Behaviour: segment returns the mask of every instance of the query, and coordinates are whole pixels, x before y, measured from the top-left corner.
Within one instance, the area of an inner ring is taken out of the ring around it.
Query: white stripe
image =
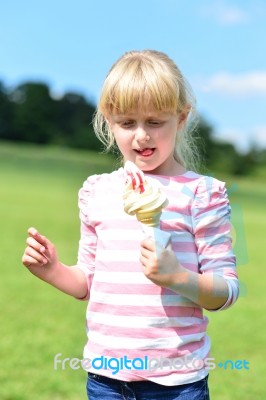
[[[100,334],[93,331],[90,331],[89,335],[90,341],[98,344],[102,346],[104,342],[106,348],[111,349],[119,349],[123,348],[128,349],[134,349],[138,348],[139,350],[147,348],[148,349],[173,349],[190,342],[199,341],[205,336],[205,332],[191,335],[168,337],[152,339],[148,338],[143,339],[131,337],[114,337]]]
[[[144,237],[142,231],[137,229],[110,229],[106,230],[99,230],[98,235],[99,239],[104,240],[123,241],[130,240],[135,240],[139,242]]]
[[[139,263],[140,256],[140,252],[136,251],[128,250],[102,250],[99,253],[97,257],[99,261],[104,261],[128,262],[137,262]],[[177,258],[178,258],[180,262],[194,263],[196,259],[196,257],[195,253],[188,253],[190,252],[180,253],[176,252]]]
[[[146,277],[142,271],[138,272],[110,272],[96,271],[95,274],[94,280],[95,282],[99,282],[113,284],[146,284],[153,285],[150,280]]]
[[[91,291],[90,301],[93,302],[107,304],[107,305],[132,306],[142,307],[151,306],[159,307],[164,306],[188,306],[195,307],[195,304],[189,300],[178,295],[144,295],[116,294],[99,292]]]
[[[126,262],[130,261],[131,262],[139,262],[140,254],[139,252],[128,250],[116,250],[112,251],[108,250],[101,250],[98,255],[97,257],[99,261],[109,261]]]
[[[120,316],[112,315],[105,313],[100,313],[88,311],[87,314],[87,320],[91,321],[105,325],[111,326],[132,328],[155,327],[167,328],[168,327],[185,327],[204,322],[202,319],[193,317],[171,317],[167,318],[157,317],[139,317],[129,316],[131,317],[124,316]]]
[[[212,263],[212,261],[217,259],[219,260],[223,260],[221,259],[233,256],[233,254],[230,250],[229,252],[227,249],[224,251],[219,250],[219,253],[206,254],[206,253],[202,256],[200,257],[206,261],[206,263],[209,259]],[[232,265],[234,265],[233,262]]]

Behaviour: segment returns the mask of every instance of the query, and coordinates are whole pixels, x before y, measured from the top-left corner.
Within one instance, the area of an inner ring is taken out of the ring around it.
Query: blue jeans
[[[87,390],[88,399],[91,400],[165,400],[209,400],[208,377],[196,382],[182,385],[170,386],[163,386],[150,381],[142,381],[126,382],[113,379],[90,373],[88,373]]]

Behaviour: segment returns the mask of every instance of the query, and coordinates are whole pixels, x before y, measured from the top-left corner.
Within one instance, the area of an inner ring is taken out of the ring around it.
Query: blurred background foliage
[[[98,151],[103,150],[102,145],[94,134],[91,122],[96,107],[83,96],[77,93],[67,92],[59,98],[52,96],[49,86],[42,82],[25,82],[10,90],[5,87],[4,83],[0,81],[0,140],[33,143],[43,145],[54,145]],[[251,174],[257,166],[266,165],[266,150],[260,150],[256,148],[251,148],[248,153],[240,154],[231,143],[218,141],[214,134],[214,128],[204,118],[200,117],[196,135],[200,138],[200,149],[209,171],[215,171],[237,176]]]
[[[93,133],[93,129],[90,123],[96,106],[91,104],[81,95],[74,93],[65,93],[61,98],[56,99],[51,96],[49,87],[44,83],[26,82],[15,87],[12,91],[8,91],[5,87],[3,83],[0,83],[0,139],[14,141],[27,142],[39,144],[50,144],[68,147],[83,148],[93,150],[99,150],[100,146],[99,142]]]

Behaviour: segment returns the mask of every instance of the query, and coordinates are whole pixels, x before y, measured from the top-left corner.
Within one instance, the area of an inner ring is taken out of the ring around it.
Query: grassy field
[[[114,166],[110,158],[86,152],[76,152],[72,150],[38,148],[33,146],[16,146],[0,143],[0,212],[1,224],[0,253],[1,277],[0,283],[1,329],[0,356],[1,363],[0,374],[0,400],[77,400],[86,399],[85,387],[86,375],[82,369],[74,371],[69,368],[55,371],[53,363],[55,354],[62,353],[62,357],[73,357],[82,358],[82,350],[86,339],[84,316],[86,304],[75,300],[57,291],[53,288],[33,277],[21,264],[21,257],[25,246],[26,234],[28,226],[35,226],[56,244],[61,260],[68,264],[75,264],[79,237],[79,225],[77,203],[77,191],[88,175],[111,170]],[[216,368],[210,375],[210,387],[212,400],[258,400],[266,398],[266,391],[264,383],[264,324],[266,320],[264,315],[265,295],[263,268],[264,260],[266,216],[265,212],[266,190],[265,180],[261,178],[230,179],[228,185],[232,206],[235,211],[235,244],[239,260],[239,272],[242,288],[240,299],[232,309],[219,313],[207,313],[210,321],[209,330],[212,340],[212,356],[217,364],[230,359],[234,361],[245,360],[249,363],[249,369]]]

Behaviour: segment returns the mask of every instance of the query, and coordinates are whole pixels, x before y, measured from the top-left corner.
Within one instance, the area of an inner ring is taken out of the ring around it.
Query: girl
[[[160,229],[171,233],[171,247],[157,253],[154,240],[150,238],[142,239],[140,225],[134,216],[127,215],[123,209],[124,172],[122,167],[110,174],[94,175],[88,178],[79,193],[81,232],[77,265],[70,268],[59,262],[54,245],[34,228],[29,229],[26,249],[22,259],[24,265],[35,275],[75,298],[89,300],[87,314],[88,341],[84,350],[84,366],[88,371],[87,391],[90,400],[99,399],[133,399],[137,400],[158,399],[204,400],[209,399],[208,378],[210,342],[206,332],[208,320],[203,315],[203,309],[215,311],[225,309],[234,303],[238,296],[238,284],[234,257],[231,247],[230,224],[230,208],[224,183],[210,177],[200,175],[195,172],[195,150],[190,137],[194,111],[194,101],[190,88],[174,62],[163,53],[148,50],[127,52],[114,64],[105,80],[94,122],[95,132],[108,150],[115,146],[119,151],[124,162],[128,160],[135,163],[144,173],[157,181],[170,200],[160,222]]]

